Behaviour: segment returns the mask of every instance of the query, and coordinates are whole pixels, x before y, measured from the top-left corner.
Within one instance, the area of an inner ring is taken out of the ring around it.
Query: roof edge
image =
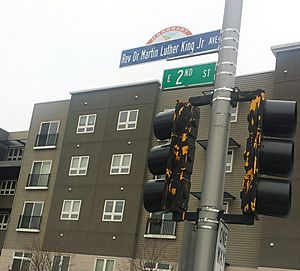
[[[108,90],[116,88],[129,87],[141,85],[155,83],[161,84],[159,80],[151,80],[149,81],[138,82],[130,83],[125,83],[118,85],[112,85],[105,87],[97,88],[82,90],[73,91],[69,92],[71,95],[75,94],[91,92],[95,91],[99,91]]]
[[[276,57],[277,53],[279,53],[287,51],[300,49],[300,42],[293,42],[295,43],[290,43],[279,45],[273,46],[272,45],[271,50]]]

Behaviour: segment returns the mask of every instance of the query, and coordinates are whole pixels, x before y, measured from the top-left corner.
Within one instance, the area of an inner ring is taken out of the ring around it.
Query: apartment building
[[[9,223],[6,225],[5,238],[0,260],[0,270],[27,270],[32,256],[32,246],[38,243],[40,250],[53,252],[53,271],[79,270],[104,271],[119,271],[128,270],[138,263],[146,270],[173,270],[177,268],[180,254],[185,254],[182,250],[183,234],[189,233],[190,224],[184,226],[183,222],[173,222],[170,214],[147,213],[143,208],[142,199],[143,184],[148,180],[159,177],[150,175],[147,169],[147,153],[152,146],[165,143],[157,141],[152,132],[152,125],[155,113],[174,108],[177,99],[186,100],[190,97],[202,95],[212,90],[212,86],[207,86],[167,91],[161,91],[159,82],[146,82],[109,88],[71,92],[71,100],[35,104],[22,163],[19,167],[20,171]],[[295,168],[293,178],[293,205],[290,217],[285,219],[260,216],[253,226],[229,224],[229,237],[226,260],[228,271],[277,270],[300,270],[299,251],[299,235],[297,228],[300,219],[299,200],[296,193],[300,188],[299,183],[297,133],[295,143]],[[242,76],[236,78],[236,86],[242,91],[265,89],[268,99],[299,100],[298,90],[300,83],[300,43],[272,47],[273,52],[277,59],[275,71]],[[244,171],[243,154],[247,136],[247,116],[249,109],[249,103],[241,102],[232,110],[229,147],[227,156],[224,201],[224,210],[229,213],[241,214],[239,197]],[[200,206],[201,192],[210,117],[210,106],[201,106],[200,111],[200,124],[198,134],[189,210],[194,211]],[[193,245],[193,239],[184,238],[185,243]],[[6,172],[0,163],[0,176]],[[0,177],[9,180],[14,177]]]
[[[1,249],[3,248],[4,238],[5,240],[6,231],[11,212],[14,197],[18,179],[22,161],[25,147],[27,139],[27,132],[16,132],[10,133],[0,128],[0,245]]]

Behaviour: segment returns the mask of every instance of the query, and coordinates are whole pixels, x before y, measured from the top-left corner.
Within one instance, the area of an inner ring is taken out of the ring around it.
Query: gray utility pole
[[[231,105],[231,93],[235,83],[236,68],[238,51],[240,26],[243,0],[226,0],[220,44],[218,62],[216,72],[216,77],[215,86],[212,103],[212,109],[207,149],[206,160],[201,198],[201,207],[199,212],[197,234],[193,267],[193,271],[213,271],[214,260],[219,222],[218,219],[218,213],[221,208],[223,201],[226,156],[228,149],[228,142],[230,125]]]

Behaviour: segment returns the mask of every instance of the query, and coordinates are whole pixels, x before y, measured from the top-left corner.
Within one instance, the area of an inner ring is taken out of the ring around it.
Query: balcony
[[[26,187],[26,189],[47,189],[48,187],[48,183],[50,175],[51,174],[30,174],[29,173],[27,182]]]
[[[42,148],[54,148],[56,147],[56,143],[58,135],[58,133],[54,133],[50,134],[38,134],[36,138],[35,147],[34,147],[35,149]]]
[[[176,239],[176,222],[171,220],[167,220],[156,218],[149,218],[148,217],[146,230],[145,237],[160,238],[172,239]]]
[[[42,216],[30,216],[20,215],[19,222],[18,221],[17,231],[24,231],[39,232],[40,224]]]

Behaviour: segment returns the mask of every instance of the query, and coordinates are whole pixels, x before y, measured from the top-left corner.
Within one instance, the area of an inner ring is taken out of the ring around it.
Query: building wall
[[[49,210],[58,164],[63,137],[63,133],[65,129],[66,119],[69,105],[69,101],[60,101],[58,102],[35,104],[31,122],[26,149],[24,153],[21,171],[19,177],[18,184],[15,195],[15,199],[13,203],[13,209],[7,231],[7,235],[4,244],[4,248],[9,249],[20,249],[22,250],[31,248],[33,240],[41,241],[43,238],[47,222]],[[22,213],[23,207],[25,201],[44,201],[42,217],[39,233],[35,232],[20,232],[16,230],[18,224],[19,218]],[[52,160],[52,164],[48,189],[46,190],[27,190],[25,189],[28,177],[31,171],[33,161],[40,161],[43,160]],[[60,122],[59,135],[57,141],[56,149],[34,149],[36,137],[39,132],[41,121],[50,121],[52,120],[59,120]]]
[[[106,256],[121,256],[130,257],[135,243],[136,229],[138,223],[139,209],[142,199],[142,190],[146,168],[146,159],[149,146],[150,131],[157,102],[157,96],[159,88],[158,82],[84,92],[73,93],[70,106],[58,173],[56,180],[50,214],[44,241],[44,249],[51,250],[69,252],[81,254],[92,254]],[[104,202],[109,199],[114,200],[118,199],[125,200],[125,209],[122,222],[108,222],[102,221]],[[112,155],[120,153],[132,153],[132,159],[129,175],[110,175],[110,167]],[[137,128],[133,130],[116,131],[119,111],[139,109]],[[59,220],[63,202],[67,199],[82,199],[79,220],[75,221]],[[71,156],[89,155],[88,173],[84,176],[68,176]],[[79,115],[97,114],[97,117],[94,134],[75,134]]]

